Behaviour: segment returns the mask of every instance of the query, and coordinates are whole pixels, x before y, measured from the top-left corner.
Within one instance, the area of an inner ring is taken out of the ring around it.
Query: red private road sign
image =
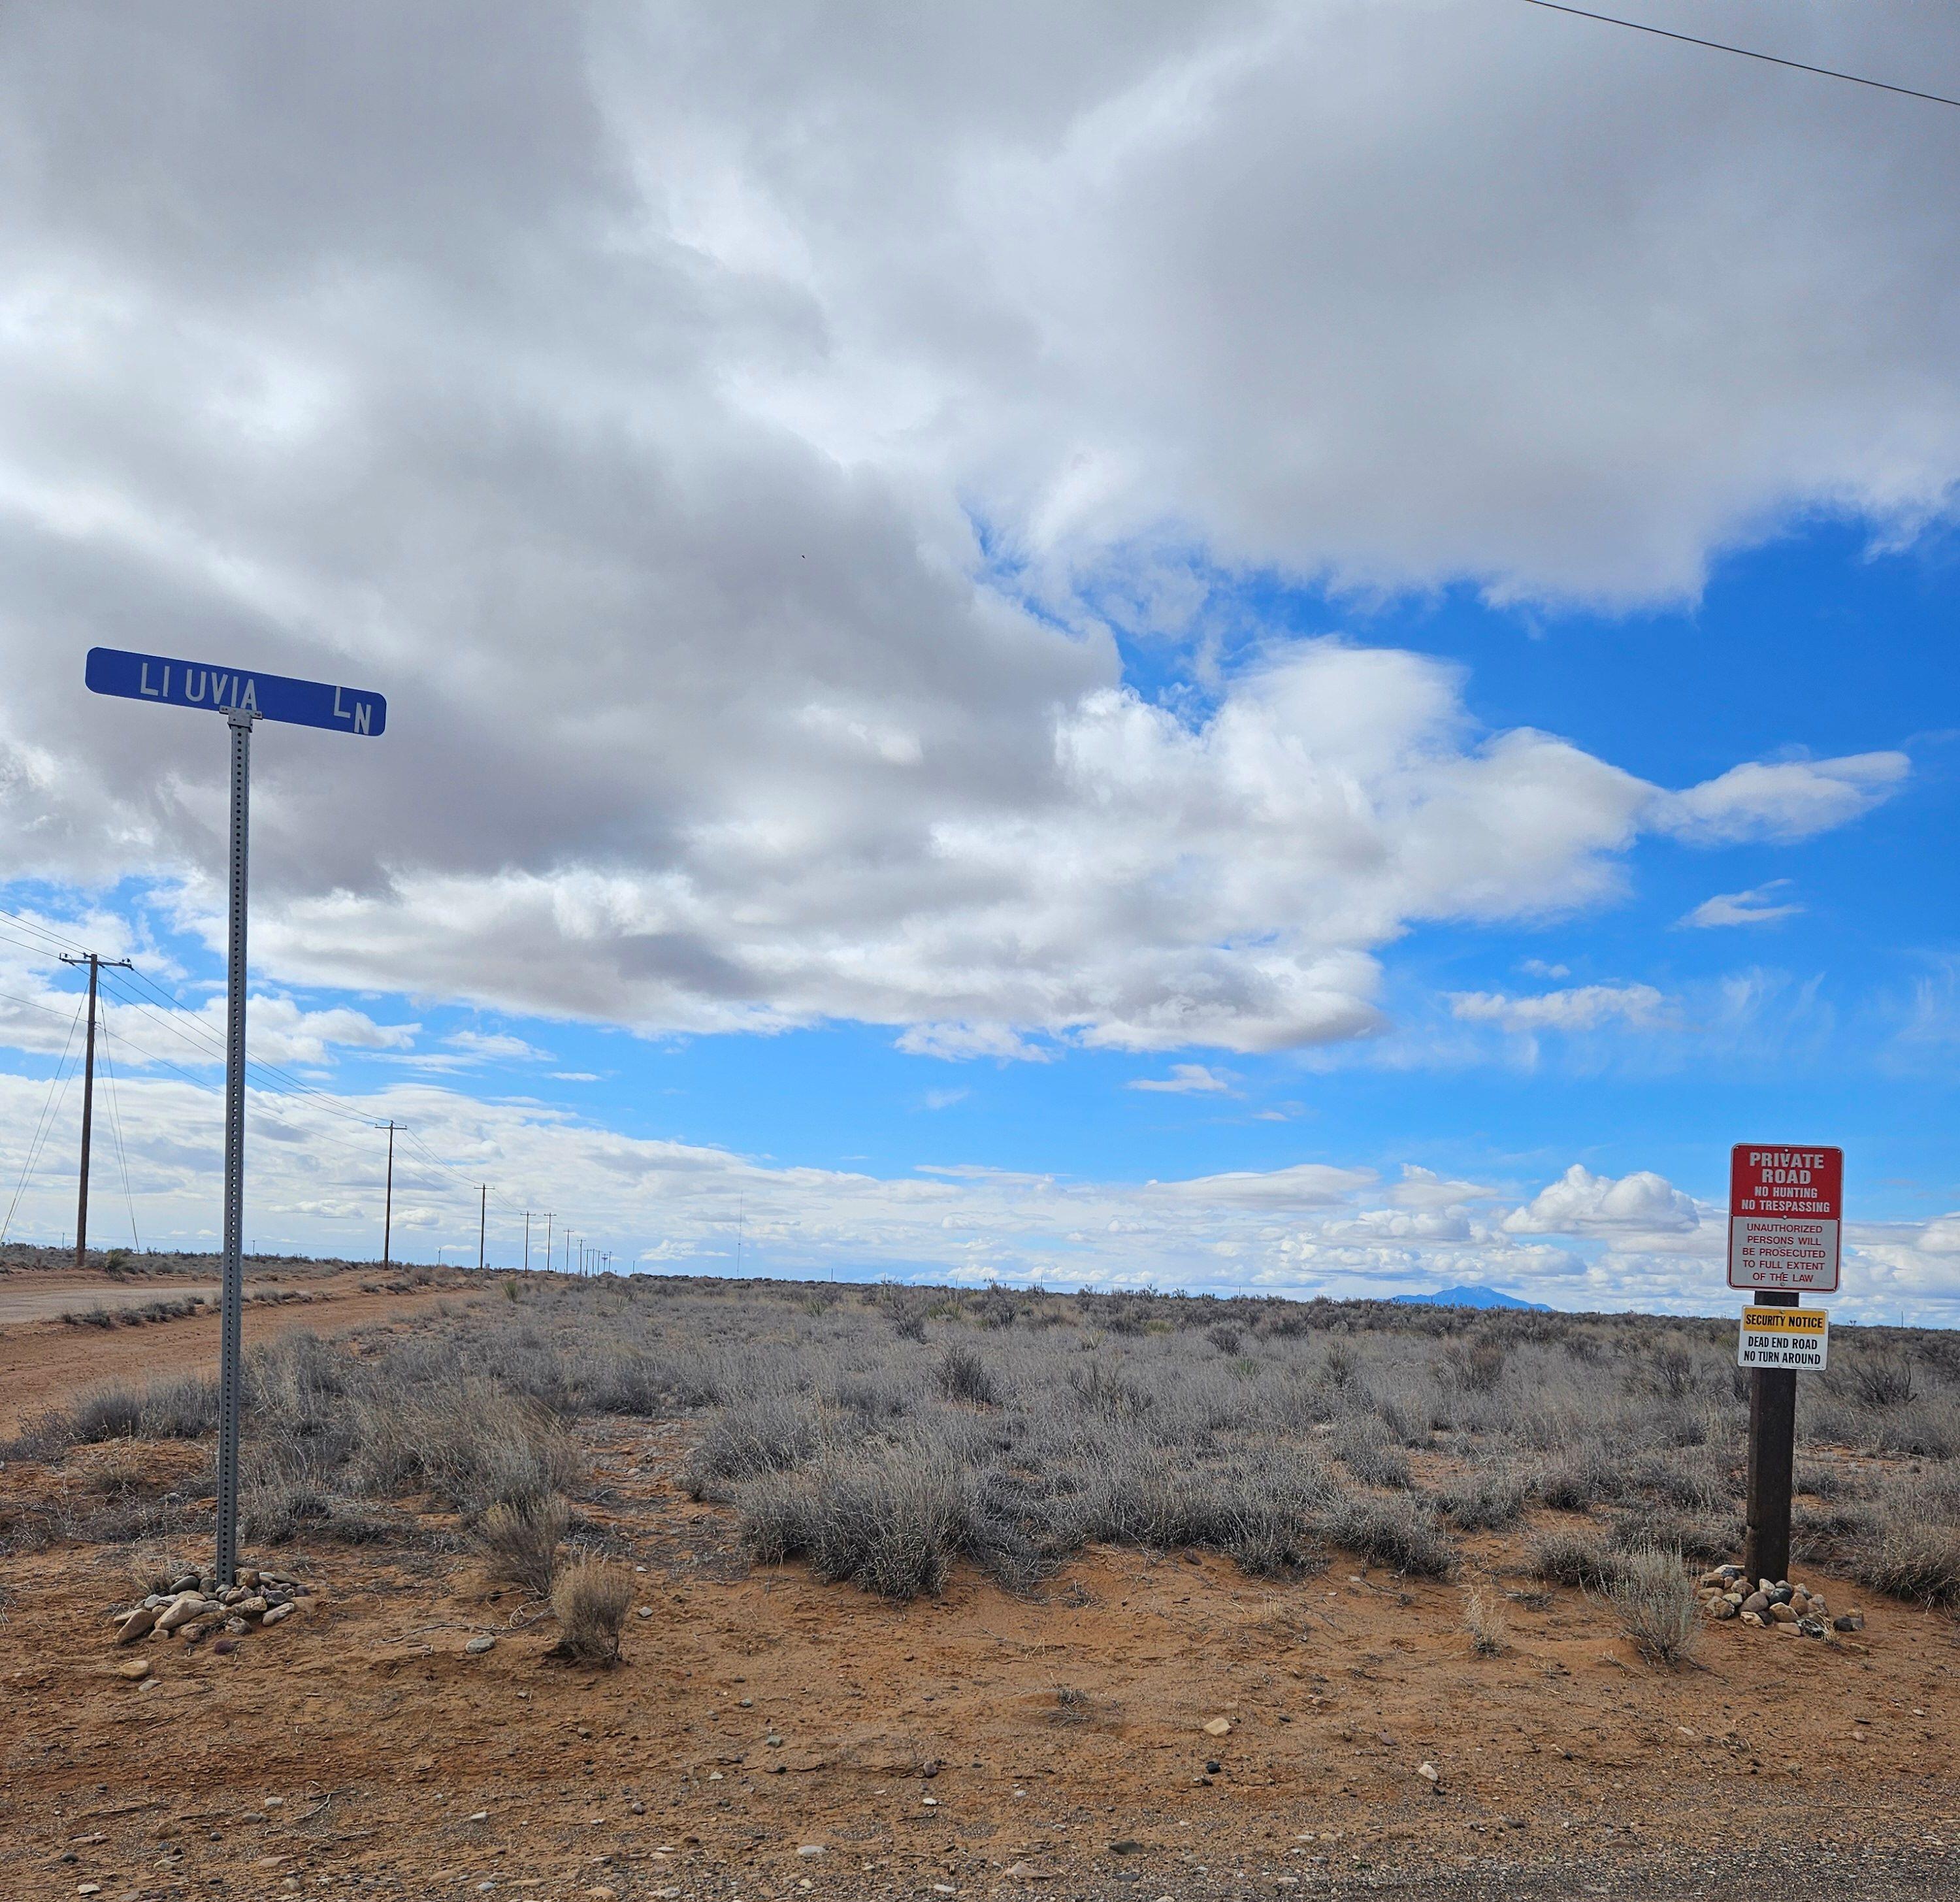
[[[1839,1286],[1843,1152],[1838,1147],[1737,1144],[1732,1151],[1728,1281],[1733,1288],[1769,1292],[1836,1292]]]

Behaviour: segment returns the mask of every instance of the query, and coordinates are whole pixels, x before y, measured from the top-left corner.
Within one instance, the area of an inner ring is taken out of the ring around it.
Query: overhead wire
[[[77,942],[19,913],[0,907],[0,916],[70,952],[81,951],[86,949]]]
[[[126,1156],[110,1050],[110,1016],[107,1000],[102,1000],[100,1020],[102,1059],[104,1070],[111,1131],[114,1140],[124,1185],[133,1246],[138,1252],[142,1252],[133,1198],[133,1191]]]
[[[68,1054],[84,1006],[78,1006],[46,1098],[5,1220],[0,1223],[0,1243],[5,1240],[25,1187],[65,1095],[66,1082],[72,1073],[67,1067]]]
[[[101,972],[100,988],[106,1016],[107,994],[173,1035],[200,1057],[221,1064],[228,1056],[223,1038],[180,997],[139,968],[130,966],[126,972]],[[372,1115],[267,1060],[247,1056],[247,1076],[256,1073],[261,1096],[305,1099],[320,1109],[366,1128],[372,1124]],[[51,961],[84,948],[75,940],[17,912],[0,906],[0,915],[43,942],[37,943],[0,930],[0,939]],[[519,1204],[488,1185],[468,1180],[457,1168],[441,1160],[414,1130],[398,1125],[426,1166],[462,1191],[476,1189],[511,1216],[523,1213]],[[122,1037],[125,1047],[205,1093],[221,1094],[218,1087],[126,1034]],[[52,1125],[46,1103],[30,1156],[29,1170]],[[119,1114],[114,1124],[131,1209],[132,1235],[137,1231]],[[124,975],[137,981],[169,1010],[169,1016],[123,986]],[[323,1129],[310,1134],[365,1159],[365,1151]],[[0,998],[59,1016],[58,1009],[1,992]],[[261,1103],[254,1106],[255,1120],[277,1115]],[[17,1204],[27,1176],[24,1174],[14,1198]],[[75,1026],[71,1021],[69,1044]]]
[[[1599,13],[1563,3],[1563,0],[1525,0],[1526,4],[1620,27],[1783,67],[1949,107],[1960,107],[1960,99],[1936,94],[1864,76],[1719,42],[1641,22]]]
[[[247,1056],[247,1068],[280,1079],[291,1093],[312,1096],[348,1118],[366,1126],[372,1119],[368,1113],[264,1058]],[[227,1055],[222,1038],[182,1002],[139,969],[132,968],[132,974],[175,1011],[183,1013],[181,1019],[164,1019],[187,1037],[193,1035],[208,1045],[221,1061]],[[125,1002],[155,1014],[153,1006],[120,991]]]

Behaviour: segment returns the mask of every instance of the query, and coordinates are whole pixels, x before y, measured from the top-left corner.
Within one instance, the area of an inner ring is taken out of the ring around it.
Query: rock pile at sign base
[[[168,1591],[150,1594],[137,1605],[111,1612],[117,1645],[132,1644],[140,1640],[179,1638],[192,1646],[206,1636],[221,1630],[234,1639],[274,1627],[298,1613],[312,1589],[307,1585],[259,1568],[240,1567],[234,1586],[220,1588],[212,1574],[186,1573],[175,1579]]]
[[[1742,1566],[1729,1563],[1704,1574],[1698,1582],[1704,1611],[1717,1620],[1735,1619],[1751,1628],[1781,1630],[1796,1636],[1822,1639],[1834,1633],[1851,1633],[1865,1628],[1863,1611],[1853,1610],[1832,1617],[1823,1595],[1788,1580],[1758,1580],[1752,1589]]]

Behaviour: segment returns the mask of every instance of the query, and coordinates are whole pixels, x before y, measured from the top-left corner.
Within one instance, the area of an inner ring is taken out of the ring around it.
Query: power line
[[[1647,24],[1603,14],[1564,4],[1559,0],[1525,0],[1525,3],[1543,8],[1783,67],[1946,106],[1960,107],[1960,100],[1936,94],[1869,78],[1712,40]]]
[[[84,1007],[78,1004],[53,1076],[50,1079],[49,1093],[30,1146],[25,1162],[5,1221],[0,1223],[0,1241],[3,1241],[10,1228],[20,1200],[46,1137],[59,1111],[59,1101],[65,1101],[68,1056],[73,1043],[75,1032],[80,1023]],[[59,1085],[59,1099],[56,1096],[56,1086]]]
[[[0,907],[0,918],[5,918],[62,949],[72,952],[84,949],[77,941],[66,937],[32,919]]]
[[[134,1206],[133,1194],[123,1133],[111,1053],[107,1000],[103,1000],[101,1015],[102,1052],[111,1132],[116,1147],[124,1185],[131,1226],[132,1246],[140,1253],[141,1245]]]
[[[125,1002],[156,1017],[186,1041],[201,1041],[222,1061],[225,1054],[222,1040],[204,1024],[201,1017],[138,970],[132,973],[174,1010],[181,1013],[181,1019],[163,1018],[143,1000],[122,994]],[[247,1069],[279,1079],[289,1087],[286,1093],[312,1096],[351,1120],[366,1126],[371,1119],[359,1109],[264,1058],[247,1056]]]

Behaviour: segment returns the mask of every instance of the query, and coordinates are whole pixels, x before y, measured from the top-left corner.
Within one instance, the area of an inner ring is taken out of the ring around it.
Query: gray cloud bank
[[[271,733],[259,749],[259,958],[278,976],[693,1030],[848,1017],[900,1026],[919,1050],[1014,1054],[1029,1032],[1128,1048],[1257,1050],[1362,1035],[1377,1026],[1377,953],[1414,922],[1529,917],[1608,897],[1643,832],[1705,844],[1799,837],[1854,817],[1897,785],[1902,759],[1746,762],[1697,788],[1658,789],[1548,734],[1478,730],[1450,670],[1414,656],[1324,641],[1273,650],[1181,711],[1140,698],[1091,596],[1172,640],[1197,625],[1188,556],[1373,587],[1472,580],[1498,598],[1641,601],[1691,594],[1716,550],[1822,508],[1901,536],[1948,506],[1960,456],[1950,116],[1695,61],[1470,0],[1312,6],[593,8],[358,4],[294,10],[186,3],[162,10],[88,3],[0,14],[0,875],[180,883],[186,917],[209,917],[222,812],[215,724],[85,698],[80,656],[97,641],[380,684],[392,698],[390,734],[373,747]],[[1901,16],[1822,50],[1907,73],[1960,52],[1955,23]]]

